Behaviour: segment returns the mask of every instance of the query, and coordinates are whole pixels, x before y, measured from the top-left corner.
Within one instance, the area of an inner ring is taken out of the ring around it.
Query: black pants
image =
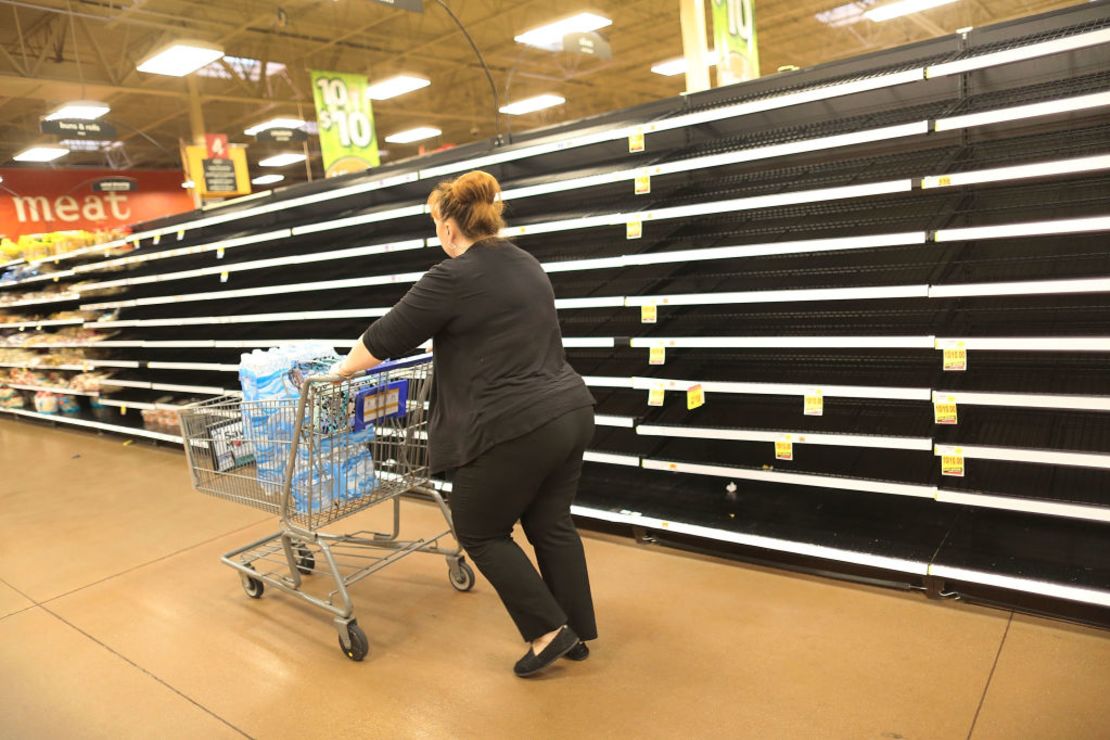
[[[571,517],[570,506],[576,494],[585,449],[594,434],[593,407],[585,407],[561,416],[523,436],[498,445],[455,471],[450,502],[453,520],[460,543],[498,594],[526,642],[568,623],[583,641],[597,638],[596,626],[583,547]],[[535,551],[540,570],[539,574],[512,537],[512,528],[518,520]]]

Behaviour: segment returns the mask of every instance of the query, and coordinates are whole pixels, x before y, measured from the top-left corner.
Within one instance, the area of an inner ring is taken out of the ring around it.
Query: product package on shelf
[[[292,441],[296,405],[305,376],[325,373],[339,359],[332,348],[323,343],[305,343],[242,354],[240,377],[243,394],[243,435],[253,451],[259,482],[271,496],[280,491]],[[301,444],[297,448],[293,479],[293,503],[299,513],[339,505],[345,501],[366,495],[374,489],[373,468],[369,445],[374,436],[372,427],[355,432],[351,430],[350,404],[344,393],[336,389],[320,395],[314,408],[307,409]]]
[[[25,405],[23,394],[13,389],[4,386],[0,386],[0,409],[23,409]]]

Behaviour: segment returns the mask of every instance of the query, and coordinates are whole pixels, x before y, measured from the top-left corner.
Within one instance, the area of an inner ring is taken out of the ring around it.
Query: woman
[[[569,511],[581,472],[583,453],[594,432],[593,399],[580,376],[566,362],[551,283],[535,258],[497,235],[504,226],[499,183],[488,173],[475,171],[439,185],[427,199],[439,241],[449,258],[430,269],[386,315],[373,323],[335,371],[344,377],[407,353],[432,338],[434,343],[434,373],[429,434],[431,472],[454,471],[450,506],[458,540],[499,595],[530,650],[513,667],[517,676],[531,676],[564,655],[578,661],[588,657],[586,642],[597,635],[584,551]],[[536,553],[540,574],[510,536],[518,519]]]

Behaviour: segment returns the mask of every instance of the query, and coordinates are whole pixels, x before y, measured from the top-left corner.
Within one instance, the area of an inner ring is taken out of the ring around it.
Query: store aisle
[[[253,602],[244,595],[235,574],[217,561],[221,553],[273,529],[273,518],[192,492],[181,452],[10,420],[0,420],[0,665],[5,670],[0,716],[7,737],[499,738],[686,737],[773,738],[1105,738],[1110,724],[1110,633],[961,604],[928,602],[922,597],[798,576],[644,546],[611,536],[586,535],[602,635],[585,664],[564,663],[540,680],[521,681],[510,670],[523,648],[488,583],[465,595],[450,588],[443,559],[414,556],[354,587],[353,595],[373,652],[359,665],[340,656],[334,630],[323,614],[275,593]],[[405,502],[402,521],[407,531],[429,533],[437,528],[438,511],[425,503]],[[383,516],[369,511],[349,523],[366,527]]]

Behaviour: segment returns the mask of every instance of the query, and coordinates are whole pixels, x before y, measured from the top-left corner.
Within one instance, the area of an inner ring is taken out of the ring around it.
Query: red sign
[[[81,229],[90,231],[131,225],[194,209],[192,199],[181,186],[182,174],[176,170],[123,171],[100,169],[60,169],[4,168],[0,170],[0,235],[15,239],[19,235]],[[102,179],[126,177],[137,181],[136,190],[132,192],[102,192],[94,190],[94,184]]]
[[[229,159],[228,136],[225,134],[206,134],[205,139],[208,159]]]

